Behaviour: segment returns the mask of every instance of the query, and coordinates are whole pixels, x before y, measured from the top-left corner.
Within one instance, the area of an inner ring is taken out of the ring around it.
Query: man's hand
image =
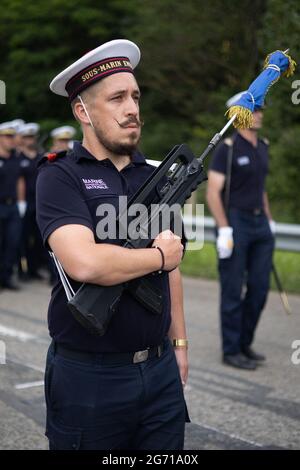
[[[219,256],[220,259],[224,259],[230,257],[232,253],[234,244],[233,237],[233,231],[232,227],[226,226],[228,227],[220,227],[218,230],[217,245],[217,249]]]
[[[19,214],[21,218],[23,218],[26,212],[27,206],[27,202],[24,200],[19,200],[17,203]]]
[[[270,229],[273,236],[277,235],[276,234],[276,222],[274,220],[270,219],[269,222]]]
[[[164,270],[170,271],[176,268],[180,263],[182,258],[183,252],[183,246],[181,242],[181,238],[169,230],[167,230],[162,232],[155,238],[153,242],[153,246],[159,246],[163,252],[164,256]]]
[[[182,384],[183,388],[186,385],[188,377],[188,359],[187,348],[183,347],[176,347],[178,348],[174,348],[176,359],[178,366]]]

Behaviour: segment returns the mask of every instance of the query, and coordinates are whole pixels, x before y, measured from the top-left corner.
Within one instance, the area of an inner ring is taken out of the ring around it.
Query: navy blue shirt
[[[268,146],[264,140],[258,139],[257,147],[255,147],[247,140],[238,133],[233,136],[234,141],[233,148],[232,166],[229,203],[229,207],[245,210],[259,209],[263,209],[263,194],[265,190],[265,181],[268,171]],[[224,140],[217,148],[210,163],[210,169],[226,175],[227,169],[227,160],[229,147]],[[222,195],[224,197],[226,183]]]
[[[34,158],[28,158],[23,152],[19,156],[19,160],[21,169],[21,173],[25,180],[26,188],[26,200],[29,208],[35,209],[36,199],[36,183],[38,170],[37,169],[37,164],[39,160],[40,156],[38,155]]]
[[[131,197],[156,168],[147,164],[144,157],[138,153],[134,154],[130,163],[119,172],[109,159],[98,160],[87,151],[79,142],[75,142],[73,150],[52,162],[44,162],[40,167],[37,182],[37,220],[46,248],[49,235],[59,227],[69,224],[78,224],[86,226],[93,231],[96,243],[109,243],[122,244],[118,239],[106,240],[99,240],[96,233],[96,226],[100,219],[96,214],[97,207],[105,203],[111,203],[117,208],[120,195]],[[168,332],[170,324],[170,298],[168,273],[164,272],[161,274],[149,275],[156,286],[162,289],[164,301],[163,312],[160,316],[150,312],[137,301],[127,292],[123,293],[117,312],[114,316],[105,335],[98,337],[93,336],[74,319],[68,307],[65,293],[60,281],[54,286],[48,312],[48,324],[51,337],[68,347],[73,349],[96,352],[120,352],[141,350],[159,344]],[[70,279],[71,285],[75,291],[79,288],[80,284]]]
[[[20,175],[20,169],[19,160],[16,156],[14,152],[12,152],[10,157],[6,158],[0,155],[0,203],[6,202],[4,201],[8,199],[15,203],[17,199],[17,182]]]

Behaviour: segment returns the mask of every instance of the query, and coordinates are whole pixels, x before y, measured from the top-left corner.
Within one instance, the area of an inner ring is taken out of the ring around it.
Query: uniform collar
[[[106,158],[102,160],[98,160],[78,141],[74,141],[73,149],[73,153],[75,158],[75,160],[78,164],[81,160],[90,160],[94,161],[96,160],[99,164],[103,164],[106,165],[110,163],[110,159]],[[144,156],[138,151],[135,151],[131,159],[131,161],[126,167],[126,168],[137,165],[144,165],[146,164],[146,160]]]
[[[249,146],[251,146],[251,148],[257,149],[259,144],[261,140],[258,136],[257,141],[257,145],[255,148],[252,143],[244,137],[238,132],[236,132],[237,138],[241,139],[241,141],[245,143]]]

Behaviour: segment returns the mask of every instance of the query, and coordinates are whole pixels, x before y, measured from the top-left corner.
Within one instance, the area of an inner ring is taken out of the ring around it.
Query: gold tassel
[[[294,74],[295,69],[297,65],[296,61],[292,59],[290,55],[286,54],[285,54],[287,57],[289,61],[289,65],[287,69],[287,70],[282,74],[288,78]]]
[[[233,126],[238,129],[244,129],[249,128],[253,126],[253,116],[252,112],[248,109],[241,106],[233,106],[229,108],[225,114],[230,120],[236,113],[236,117],[233,122]]]
[[[282,51],[278,51],[278,50],[268,54],[268,55],[265,60],[264,63],[263,69],[266,69],[269,64],[270,56],[275,52],[281,52],[287,57],[289,61],[289,65],[287,69],[282,73],[282,75],[288,78],[294,74],[295,69],[297,65],[296,61],[291,58],[291,56],[286,53]]]

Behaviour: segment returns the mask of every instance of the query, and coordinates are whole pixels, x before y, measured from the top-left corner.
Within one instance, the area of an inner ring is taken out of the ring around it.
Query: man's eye
[[[123,97],[120,95],[113,97],[112,100],[119,100]]]

